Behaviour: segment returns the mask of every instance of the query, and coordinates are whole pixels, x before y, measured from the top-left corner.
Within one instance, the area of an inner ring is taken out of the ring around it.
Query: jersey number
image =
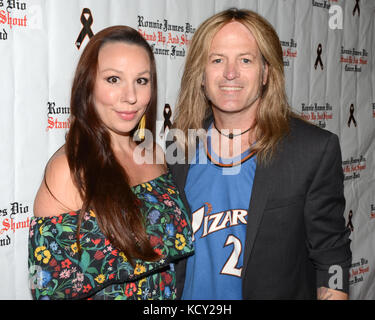
[[[242,267],[241,268],[237,268],[238,261],[241,253],[242,251],[242,245],[240,240],[236,237],[232,235],[229,235],[225,243],[225,247],[229,245],[233,244],[233,249],[231,254],[228,260],[227,260],[220,273],[223,274],[241,277]]]

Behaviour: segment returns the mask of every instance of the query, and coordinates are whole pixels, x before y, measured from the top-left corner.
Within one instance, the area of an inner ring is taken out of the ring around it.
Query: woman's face
[[[137,45],[129,44],[122,42],[113,42],[105,44],[100,50],[98,57],[98,66],[94,90],[94,101],[97,113],[112,135],[128,135],[137,125],[144,113],[150,100],[151,94],[151,71],[150,60],[145,49]]]

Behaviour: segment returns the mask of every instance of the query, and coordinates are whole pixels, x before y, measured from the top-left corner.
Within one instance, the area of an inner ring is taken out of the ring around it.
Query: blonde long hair
[[[255,12],[248,10],[232,8],[216,14],[202,23],[196,31],[191,42],[187,57],[176,108],[176,115],[173,128],[180,129],[184,134],[184,148],[188,151],[188,129],[199,129],[204,127],[204,121],[212,115],[212,109],[201,85],[211,43],[214,36],[224,25],[232,21],[238,21],[248,28],[256,40],[264,62],[268,65],[268,80],[263,90],[256,116],[256,143],[252,146],[252,150],[257,152],[257,160],[265,164],[272,158],[276,147],[281,138],[289,132],[289,119],[292,113],[286,97],[282,48],[277,33],[269,22]]]

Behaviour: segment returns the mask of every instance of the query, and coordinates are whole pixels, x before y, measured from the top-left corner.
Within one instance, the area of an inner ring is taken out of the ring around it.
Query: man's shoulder
[[[325,152],[327,145],[331,144],[335,146],[339,146],[339,140],[336,134],[321,128],[302,119],[295,116],[290,117],[290,130],[288,134],[280,143],[278,147],[277,157],[285,158],[289,161],[293,161],[293,159],[310,158],[319,157]]]
[[[328,139],[335,134],[327,130],[323,129],[318,126],[300,118],[297,116],[292,116],[290,119],[290,137],[297,138],[310,141],[316,140],[320,140],[320,141]]]

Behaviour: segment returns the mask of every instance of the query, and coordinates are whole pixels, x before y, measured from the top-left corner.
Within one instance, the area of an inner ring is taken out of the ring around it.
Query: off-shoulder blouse
[[[168,172],[146,183],[140,184],[131,188],[139,200],[140,206],[145,222],[146,232],[155,251],[163,257],[158,262],[152,262],[136,259],[134,268],[129,262],[124,253],[115,248],[103,234],[100,229],[93,211],[85,212],[82,222],[80,233],[81,256],[79,253],[76,240],[77,220],[80,212],[69,212],[53,217],[33,217],[31,221],[29,239],[29,255],[28,259],[31,290],[34,299],[168,299],[176,299],[176,276],[173,262],[193,254],[192,232],[187,213],[170,173]]]

